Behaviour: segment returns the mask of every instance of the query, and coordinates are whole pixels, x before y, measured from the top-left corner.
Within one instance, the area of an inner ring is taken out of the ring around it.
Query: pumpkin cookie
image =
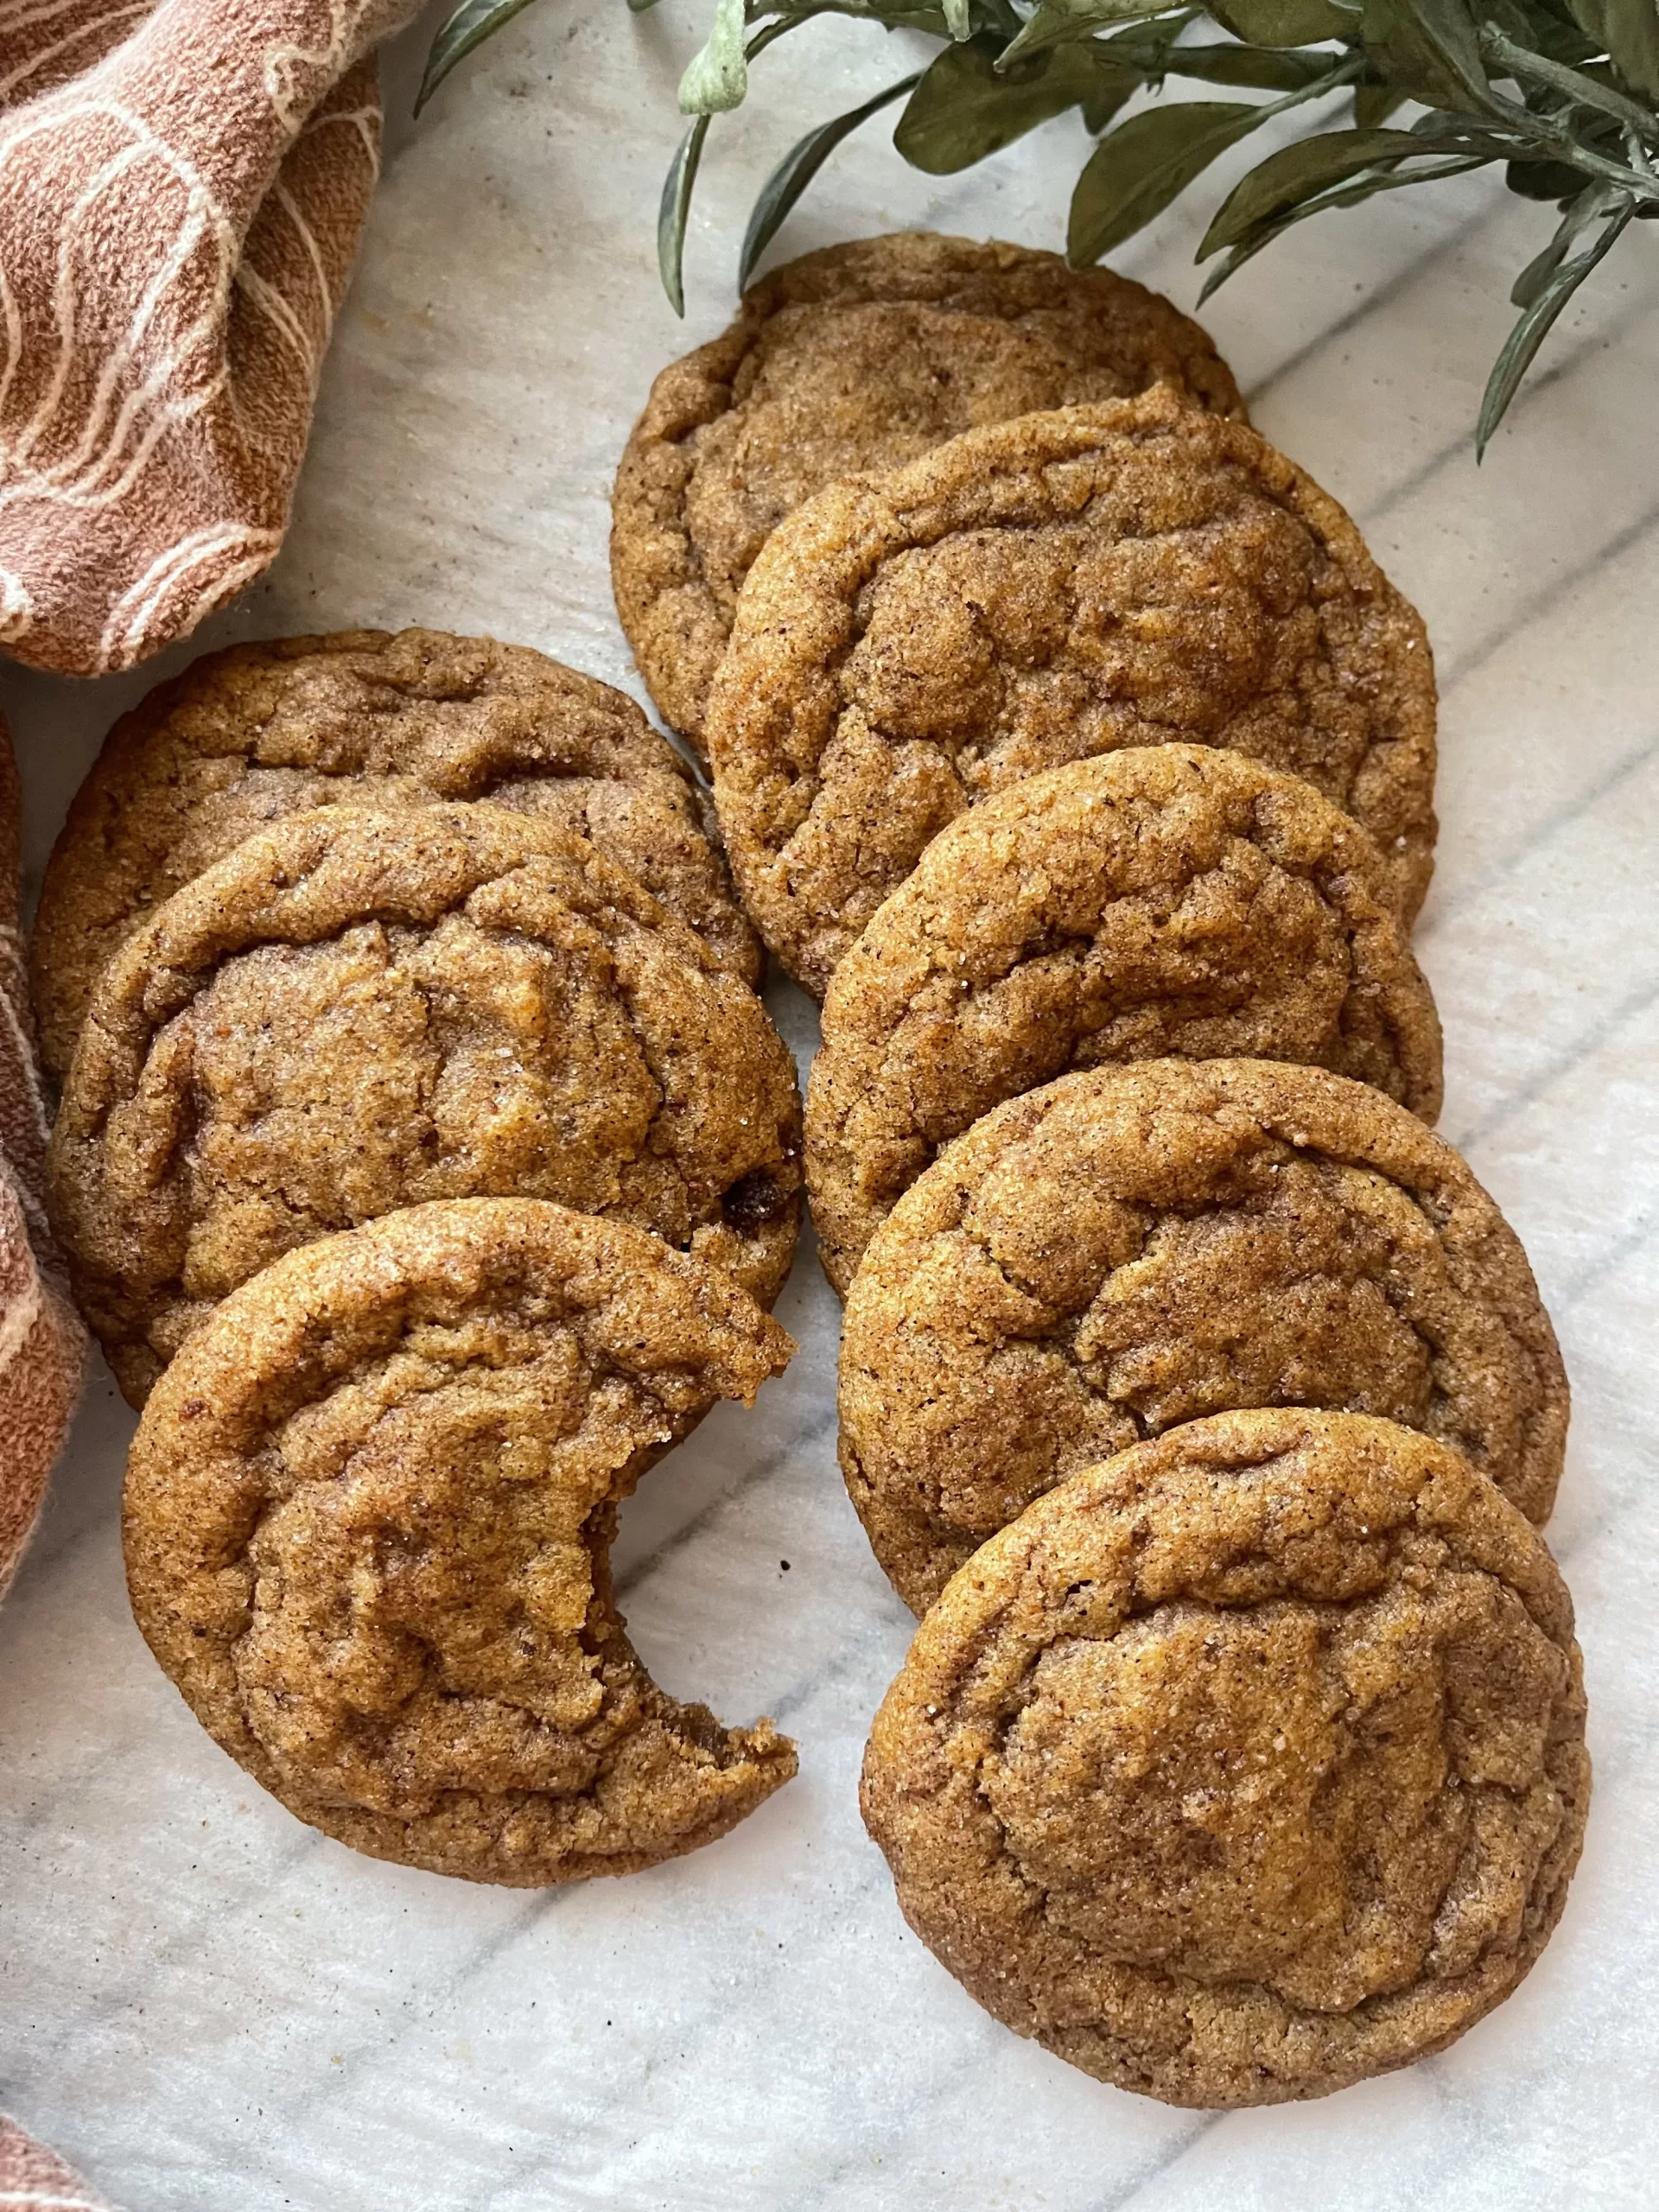
[[[391,814],[337,807],[294,817],[250,839],[168,900],[129,938],[99,981],[67,1084],[49,1162],[54,1215],[81,1304],[127,1395],[137,1403],[188,1332],[219,1300],[284,1250],[420,1200],[480,1195],[543,1197],[636,1222],[731,1272],[765,1304],[781,1288],[798,1233],[799,1107],[792,1062],[757,999],[628,875],[569,831],[491,806],[432,804]]]
[[[205,657],[117,723],[70,811],[47,869],[31,950],[32,982],[48,1065],[62,1077],[96,977],[124,939],[167,898],[251,834],[294,812],[343,802],[383,808],[436,799],[478,799],[541,815],[590,839],[700,936],[720,963],[752,983],[760,978],[760,947],[740,911],[696,789],[675,752],[622,693],[529,649],[418,629],[396,633],[358,632],[241,645]]]
[[[1250,1411],[1198,1421],[1082,1473],[1039,1501],[978,1553],[925,1619],[875,1721],[863,1770],[864,1817],[893,1868],[902,1911],[918,1936],[994,2016],[1094,2076],[1179,2106],[1232,2107],[1319,2096],[1445,2048],[1516,1987],[1548,1941],[1580,1853],[1590,1791],[1581,1671],[1570,1598],[1541,1538],[1457,1452],[1382,1420],[1295,1411]]]
[[[1378,570],[1346,514],[1294,466],[1243,425],[1187,407],[1161,390],[1132,400],[1035,415],[969,432],[906,468],[833,486],[779,526],[751,570],[707,718],[717,804],[740,892],[763,938],[804,985],[821,996],[836,962],[938,831],[971,804],[1035,771],[1128,746],[1182,741],[1229,747],[1304,778],[1373,834],[1406,918],[1421,905],[1432,865],[1435,693],[1422,622]]]
[[[722,1834],[796,1771],[794,1747],[766,1722],[734,1731],[658,1689],[632,1651],[613,1599],[607,1559],[618,1501],[718,1397],[752,1399],[794,1346],[728,1277],[639,1230],[531,1199],[477,1199],[410,1208],[281,1258],[215,1309],[151,1396],[128,1462],[124,1548],[135,1616],[155,1655],[215,1740],[303,1821],[370,1854],[473,1879],[532,1886],[635,1871]]]
[[[1173,1055],[1198,1060],[1236,1055],[1322,1065],[1373,1084],[1431,1122],[1440,1105],[1440,1038],[1433,1001],[1394,912],[1382,863],[1366,834],[1305,783],[1216,748],[1173,746],[1124,750],[1032,776],[984,802],[941,833],[837,966],[823,1011],[823,1048],[813,1063],[806,1117],[807,1180],[826,1271],[842,1293],[878,1224],[945,1143],[1002,1101],[1076,1067]]]
[[[902,1198],[870,1243],[848,1297],[840,1370],[841,1457],[845,1479],[880,1564],[906,1600],[922,1611],[980,1544],[1067,1474],[1179,1423],[1234,1408],[1295,1404],[1383,1415],[1459,1448],[1535,1522],[1548,1516],[1562,1462],[1569,1395],[1554,1337],[1520,1244],[1459,1156],[1408,1113],[1370,1087],[1325,1071],[1254,1060],[1163,1061],[1075,1072],[998,1108],[954,1142]]]
[[[828,484],[860,471],[897,467],[969,428],[1047,408],[1128,396],[1162,380],[1192,402],[1243,417],[1237,387],[1205,332],[1162,298],[1103,269],[1071,270],[1058,256],[1008,245],[910,232],[852,242],[810,254],[772,272],[746,295],[738,320],[722,336],[663,371],[623,454],[614,493],[612,566],[618,613],[655,702],[671,725],[701,744],[707,693],[724,650],[744,576],[769,532],[793,509]]]

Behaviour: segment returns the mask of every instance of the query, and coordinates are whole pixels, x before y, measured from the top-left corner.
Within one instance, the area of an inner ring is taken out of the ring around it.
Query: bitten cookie
[[[50,1193],[79,1300],[134,1403],[213,1304],[285,1249],[423,1199],[480,1195],[537,1196],[635,1222],[732,1272],[764,1304],[777,1295],[792,1256],[799,1210],[799,1105],[792,1061],[756,997],[628,875],[566,830],[491,806],[432,804],[388,814],[339,807],[293,817],[243,843],[161,906],[114,957],[94,991],[52,1141]]]
[[[47,869],[31,948],[32,982],[48,1066],[63,1075],[96,977],[121,943],[159,904],[252,833],[293,812],[341,803],[383,808],[438,799],[480,800],[539,815],[588,838],[702,938],[717,961],[752,983],[760,976],[760,947],[740,910],[696,791],[677,754],[624,695],[532,650],[423,630],[355,632],[237,646],[204,658],[118,722],[72,807]]]
[[[152,1394],[127,1467],[124,1539],[134,1613],[152,1651],[216,1741],[303,1821],[370,1854],[477,1880],[537,1887],[648,1866],[720,1836],[795,1772],[794,1747],[766,1722],[737,1731],[659,1691],[632,1651],[612,1597],[608,1559],[617,1505],[647,1467],[721,1396],[747,1402],[791,1357],[792,1343],[722,1271],[673,1252],[647,1232],[531,1199],[483,1199],[419,1205],[286,1255],[219,1305]]]
[[[1563,1459],[1569,1394],[1554,1337],[1520,1243],[1459,1156],[1412,1116],[1370,1087],[1324,1071],[1237,1058],[1198,1064],[1168,1060],[1073,1073],[996,1109],[955,1141],[901,1198],[868,1246],[847,1301],[840,1367],[841,1458],[848,1488],[880,1563],[906,1600],[921,1612],[980,1544],[1067,1474],[1177,1424],[1230,1408],[1291,1404],[1384,1415],[1458,1448],[1534,1522],[1548,1516]]]
[[[836,963],[939,830],[970,804],[1033,772],[1128,746],[1183,741],[1229,747],[1304,778],[1371,832],[1405,919],[1419,907],[1432,869],[1435,690],[1421,620],[1380,573],[1349,518],[1297,467],[1243,424],[1185,406],[1166,389],[1129,400],[1035,415],[968,432],[907,467],[832,486],[774,531],[749,573],[707,717],[717,807],[743,901],[767,943],[804,987],[821,996]]]
[[[813,1064],[806,1112],[807,1181],[826,1272],[843,1294],[873,1232],[943,1145],[1001,1102],[1076,1067],[1146,1058],[1246,1056],[1324,1065],[1371,1084],[1432,1122],[1441,1103],[1440,1037],[1433,1002],[1394,912],[1381,860],[1367,835],[1306,784],[1215,747],[1134,747],[1031,776],[982,804],[940,833],[837,966],[823,1011],[823,1047]]]
[[[860,471],[895,467],[974,425],[1075,403],[1125,397],[1164,380],[1192,403],[1243,417],[1243,401],[1206,334],[1164,299],[1103,269],[1071,270],[1058,256],[1003,244],[907,232],[852,242],[811,253],[772,272],[746,295],[738,321],[721,337],[661,372],[621,459],[614,494],[611,563],[619,614],[652,696],[668,722],[701,744],[708,690],[724,651],[742,581],[766,536],[791,511],[828,484]]]
[[[1516,1988],[1554,1929],[1580,1849],[1590,1791],[1580,1662],[1568,1592],[1536,1532],[1459,1454],[1391,1423],[1357,1416],[1258,1409],[1196,1422],[1076,1476],[983,1547],[931,1611],[876,1718],[864,1764],[864,1816],[893,1868],[901,1908],[915,1932],[995,2017],[1093,2075],[1179,2106],[1238,2107],[1318,2096],[1443,2049]]]

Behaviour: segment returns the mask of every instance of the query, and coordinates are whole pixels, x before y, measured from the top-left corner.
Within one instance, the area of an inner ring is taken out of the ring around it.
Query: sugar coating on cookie
[[[794,1747],[766,1722],[736,1730],[660,1691],[634,1655],[613,1599],[607,1558],[618,1504],[648,1466],[722,1396],[747,1402],[790,1357],[793,1344],[721,1270],[674,1252],[647,1232],[532,1199],[478,1199],[419,1205],[284,1256],[226,1300],[195,1333],[150,1398],[128,1463],[124,1550],[135,1616],[156,1656],[218,1743],[304,1821],[371,1854],[477,1880],[537,1886],[637,1870],[708,1842],[731,1827],[795,1772]]]
[[[876,1718],[864,1764],[862,1805],[913,1930],[995,2017],[1096,2077],[1183,2107],[1243,2107],[1320,2095],[1442,2049],[1510,1993],[1535,1961],[1558,1920],[1581,1843],[1590,1789],[1581,1670],[1569,1596],[1540,1537],[1458,1453],[1392,1423],[1359,1416],[1257,1409],[1194,1422],[1072,1478],[978,1551],[927,1616]]]
[[[47,1065],[63,1075],[96,977],[121,943],[160,903],[251,834],[288,814],[338,803],[376,806],[476,798],[537,814],[590,839],[702,938],[718,960],[750,982],[760,976],[760,944],[741,913],[702,798],[677,755],[623,693],[530,649],[414,628],[397,633],[354,632],[240,645],[205,657],[118,721],[72,806],[48,867],[31,946],[32,982]]]
[[[388,814],[338,807],[293,817],[245,842],[162,906],[114,957],[93,994],[53,1138],[50,1196],[79,1302],[135,1403],[211,1305],[285,1249],[415,1202],[474,1194],[541,1197],[635,1222],[732,1272],[764,1304],[776,1297],[791,1263],[799,1212],[799,1103],[792,1061],[757,998],[637,883],[583,840],[539,819],[487,806],[434,804]]]
[[[1347,515],[1301,471],[1249,429],[1154,391],[1135,399],[1033,415],[968,432],[907,467],[830,486],[774,531],[749,573],[706,721],[717,805],[739,891],[766,942],[803,985],[821,996],[836,963],[939,830],[975,802],[1036,771],[1128,746],[1182,741],[1229,747],[1304,778],[1368,829],[1382,852],[1403,918],[1420,906],[1433,865],[1435,690],[1422,621],[1380,572]]]
[[[823,1046],[812,1065],[806,1116],[806,1173],[825,1269],[843,1294],[872,1233],[944,1144],[997,1104],[1077,1066],[1173,1056],[1199,1059],[1242,1055],[1323,1065],[1373,1084],[1431,1122],[1441,1102],[1440,1038],[1433,1002],[1396,916],[1376,848],[1356,823],[1302,781],[1218,748],[1172,746],[1128,749],[1035,774],[988,799],[943,830],[838,965],[823,1005]]]
[[[771,272],[746,295],[739,318],[723,335],[662,371],[621,460],[614,493],[611,563],[619,614],[654,700],[669,723],[700,744],[707,696],[747,572],[771,530],[804,500],[841,477],[903,465],[966,429],[1039,410],[1128,396],[1164,381],[1193,404],[1243,417],[1238,391],[1205,333],[1160,296],[1104,269],[1071,270],[1059,256],[1007,244],[907,232],[842,244],[810,254]]]
[[[900,1199],[870,1243],[847,1300],[839,1374],[840,1457],[849,1492],[884,1571],[915,1611],[923,1611],[980,1544],[1069,1473],[1175,1425],[1235,1408],[1301,1405],[1382,1415],[1457,1447],[1535,1522],[1548,1517],[1563,1460],[1569,1394],[1554,1337],[1520,1243],[1458,1154],[1370,1086],[1320,1070],[1237,1059],[1201,1063],[1170,1060],[1075,1072],[996,1109],[952,1144]]]

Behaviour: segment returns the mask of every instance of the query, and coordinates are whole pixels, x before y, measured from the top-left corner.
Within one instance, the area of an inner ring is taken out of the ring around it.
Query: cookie
[[[157,1659],[218,1743],[304,1821],[371,1855],[478,1880],[536,1887],[643,1868],[720,1836],[796,1771],[794,1747],[766,1722],[735,1731],[658,1690],[632,1650],[613,1601],[607,1560],[619,1503],[645,1470],[720,1397],[746,1401],[788,1361],[792,1343],[721,1270],[676,1253],[645,1231],[534,1199],[489,1198],[416,1205],[284,1256],[236,1291],[197,1331],[150,1398],[129,1460],[124,1518],[128,1580],[137,1623]]]
[[[1581,1670],[1568,1592],[1536,1532],[1459,1453],[1389,1422],[1352,1415],[1255,1409],[1203,1420],[1077,1475],[985,1545],[930,1612],[875,1719],[862,1775],[865,1820],[893,1868],[901,1909],[916,1934],[995,2017],[1094,2076],[1179,2106],[1236,2107],[1319,2096],[1445,2048],[1517,1986],[1555,1928],[1581,1845],[1590,1791]]]
[[[751,569],[707,716],[717,805],[740,893],[764,938],[800,982],[820,996],[836,963],[938,832],[973,803],[1035,771],[1129,746],[1182,741],[1230,748],[1306,779],[1372,833],[1406,919],[1420,906],[1432,867],[1435,692],[1422,622],[1377,569],[1350,519],[1311,480],[1244,425],[1192,409],[1160,390],[1136,399],[1036,415],[969,432],[908,467],[831,486],[779,525]]]
[[[823,1046],[812,1066],[805,1123],[807,1183],[825,1268],[843,1294],[872,1233],[943,1146],[1002,1101],[1077,1067],[1174,1055],[1196,1059],[1243,1056],[1319,1065],[1371,1084],[1430,1122],[1440,1106],[1440,1037],[1433,1002],[1394,912],[1376,849],[1357,825],[1302,781],[1215,747],[1132,747],[1031,776],[982,803],[942,831],[838,965],[823,1006]]]
[[[899,467],[972,426],[1075,403],[1122,397],[1166,380],[1192,403],[1243,417],[1238,391],[1205,333],[1161,297],[1103,269],[1071,270],[1058,256],[1004,244],[906,232],[815,251],[772,272],[746,295],[738,320],[723,335],[663,371],[625,450],[615,486],[611,564],[619,615],[654,701],[668,722],[700,745],[708,691],[725,648],[739,592],[760,546],[783,517],[830,483],[859,472]]]
[[[420,630],[355,632],[237,646],[199,659],[180,679],[159,688],[117,724],[72,807],[47,869],[31,949],[32,982],[48,1065],[62,1077],[95,980],[119,944],[159,904],[252,833],[293,812],[344,802],[384,808],[435,798],[479,800],[540,814],[588,838],[700,935],[719,962],[751,983],[760,980],[760,947],[741,912],[696,791],[677,754],[622,693],[529,649]]]
[[[490,806],[433,804],[389,814],[337,807],[292,817],[244,842],[160,906],[115,955],[94,990],[52,1140],[51,1199],[79,1298],[125,1393],[137,1404],[187,1334],[218,1300],[286,1249],[421,1200],[488,1195],[540,1197],[637,1223],[732,1272],[764,1305],[780,1289],[792,1255],[799,1212],[798,1101],[792,1062],[756,997],[626,873],[554,824]]]
[[[1404,1109],[1368,1086],[1321,1070],[1238,1058],[1195,1064],[1174,1059],[1075,1072],[998,1108],[956,1141],[907,1192],[871,1241],[848,1297],[840,1370],[841,1458],[848,1488],[880,1563],[906,1602],[922,1611],[979,1545],[1066,1475],[1179,1423],[1232,1408],[1290,1404],[1378,1414],[1458,1448],[1535,1522],[1548,1517],[1562,1463],[1569,1395],[1555,1339],[1519,1243],[1459,1155]]]

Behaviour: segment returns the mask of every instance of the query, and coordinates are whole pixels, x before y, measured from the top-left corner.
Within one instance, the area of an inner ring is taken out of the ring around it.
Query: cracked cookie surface
[[[31,948],[32,984],[47,1065],[62,1077],[96,977],[124,939],[167,898],[251,834],[292,813],[339,803],[374,806],[476,799],[537,814],[587,837],[699,934],[719,962],[753,983],[760,974],[760,944],[741,913],[697,791],[677,754],[623,693],[530,649],[422,630],[346,632],[240,645],[205,657],[118,721],[73,803],[47,869]]]
[[[746,295],[739,318],[724,334],[661,372],[621,460],[614,493],[611,564],[619,614],[652,696],[669,724],[701,744],[708,690],[724,651],[742,581],[767,534],[794,508],[830,483],[858,472],[899,467],[968,428],[1044,409],[1128,396],[1164,380],[1195,404],[1243,417],[1238,391],[1205,333],[1164,299],[1104,269],[1070,270],[1060,257],[1005,244],[909,232],[851,242],[810,253],[770,273]]]
[[[413,1203],[479,1194],[538,1197],[635,1222],[731,1272],[763,1304],[777,1296],[791,1259],[799,1213],[799,1104],[792,1061],[756,997],[626,873],[552,823],[483,805],[433,804],[389,814],[338,807],[291,817],[244,843],[166,902],[116,954],[93,994],[54,1134],[50,1160],[53,1211],[82,1308],[134,1403],[211,1305],[287,1249]]]
[[[999,1103],[1074,1068],[1165,1057],[1273,1058],[1323,1065],[1373,1084],[1430,1122],[1440,1106],[1440,1039],[1433,1000],[1399,925],[1376,849],[1356,824],[1302,781],[1217,747],[1133,747],[1037,774],[988,799],[941,832],[837,966],[823,1006],[822,1048],[812,1065],[806,1116],[806,1176],[825,1269],[843,1294],[871,1235],[943,1146]]]
[[[722,1834],[796,1771],[793,1746],[766,1722],[735,1730],[663,1693],[639,1662],[613,1601],[607,1560],[618,1502],[719,1397],[752,1400],[794,1347],[724,1272],[674,1252],[645,1231],[533,1199],[474,1199],[414,1207],[281,1258],[214,1310],[151,1395],[128,1463],[124,1543],[135,1615],[156,1656],[216,1741],[305,1821],[372,1855],[474,1879],[534,1886],[636,1871]]]
[[[1382,853],[1403,919],[1415,915],[1432,870],[1435,695],[1422,622],[1378,569],[1348,516],[1294,465],[1249,429],[1155,391],[1132,400],[1039,414],[969,432],[907,467],[832,486],[779,526],[750,570],[706,725],[721,822],[745,907],[791,975],[821,997],[836,963],[939,830],[972,804],[1036,771],[1126,747],[1180,741],[1229,747],[1304,778],[1370,831]]]
[[[980,1544],[1071,1472],[1178,1424],[1232,1408],[1292,1404],[1382,1415],[1461,1450],[1531,1520],[1548,1518],[1562,1465],[1569,1395],[1554,1337],[1520,1243],[1457,1153],[1370,1087],[1320,1070],[1239,1059],[1201,1063],[1171,1060],[1075,1072],[996,1109],[952,1144],[900,1199],[868,1245],[845,1308],[839,1383],[842,1469],[879,1561],[905,1599],[921,1612]]]
[[[1198,1421],[1077,1475],[985,1545],[927,1615],[874,1725],[861,1785],[865,1819],[892,1866],[901,1907],[915,1932],[993,2015],[1093,2075],[1180,2106],[1239,2107],[1320,2095],[1444,2048],[1516,1987],[1558,1921],[1581,1843],[1590,1787],[1580,1664],[1567,1589],[1536,1532],[1459,1454],[1392,1423],[1358,1416],[1260,1409]]]

